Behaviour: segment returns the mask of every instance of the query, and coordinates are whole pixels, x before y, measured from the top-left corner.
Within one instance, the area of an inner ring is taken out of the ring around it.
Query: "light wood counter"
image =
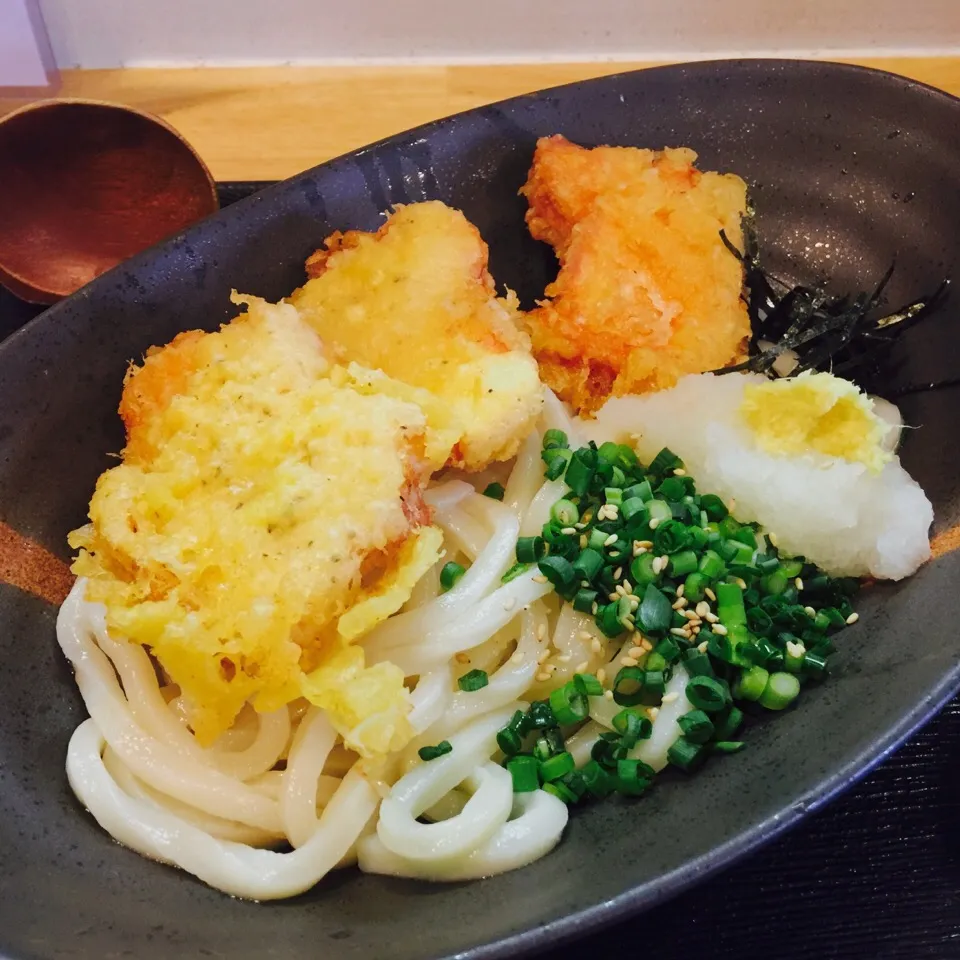
[[[284,178],[336,155],[431,120],[512,96],[563,83],[653,65],[649,63],[568,63],[476,66],[306,67],[138,69],[64,72],[60,95],[117,101],[163,116],[193,144],[218,180],[263,180]],[[890,70],[960,95],[960,56],[849,61]],[[0,116],[24,101],[0,100]]]

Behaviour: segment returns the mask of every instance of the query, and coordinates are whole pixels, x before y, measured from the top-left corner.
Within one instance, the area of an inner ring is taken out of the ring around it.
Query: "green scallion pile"
[[[581,674],[513,718],[497,739],[518,793],[541,788],[570,803],[615,793],[642,794],[654,780],[653,768],[627,755],[639,741],[651,736],[653,708],[659,707],[675,666],[681,663],[689,677],[685,694],[694,708],[679,719],[680,735],[667,754],[672,765],[691,772],[712,754],[736,753],[744,743],[734,738],[746,714],[789,707],[805,684],[823,679],[834,646],[831,635],[857,618],[850,603],[860,584],[855,579],[830,577],[801,557],[781,556],[775,541],[756,524],[737,522],[719,496],[699,493],[679,458],[666,447],[646,467],[629,446],[610,442],[572,450],[563,431],[548,430],[541,450],[547,478],[565,480],[568,492],[555,505],[539,536],[520,538],[516,550],[517,564],[503,577],[506,581],[534,564],[564,601],[592,617],[605,637],[623,640],[631,633],[645,654],[618,670],[611,686],[613,700],[622,708],[594,746],[591,761],[577,770],[563,737],[589,716],[589,697],[606,694],[596,676]]]

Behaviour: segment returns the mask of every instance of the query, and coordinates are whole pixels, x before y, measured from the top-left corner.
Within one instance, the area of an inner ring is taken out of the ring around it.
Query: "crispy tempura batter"
[[[693,166],[697,155],[690,149],[651,150],[613,147],[586,149],[556,136],[539,140],[528,181],[521,191],[531,204],[526,219],[532,235],[553,245],[561,265],[557,280],[546,288],[546,299],[526,319],[544,382],[578,409],[592,412],[611,394],[646,392],[672,386],[680,376],[723,367],[744,358],[751,325],[740,297],[743,271],[721,241],[721,228],[737,247],[742,244],[741,219],[747,208],[744,182],[733,174],[702,173]]]
[[[227,729],[248,699],[260,710],[274,710],[303,695],[324,708],[350,745],[364,753],[382,753],[406,742],[409,702],[401,671],[385,663],[366,669],[362,651],[351,641],[404,604],[414,583],[439,556],[441,536],[419,494],[426,477],[422,460],[425,419],[417,405],[385,394],[360,393],[345,370],[330,364],[317,337],[291,307],[246,298],[250,311],[215,333],[185,332],[127,372],[120,409],[129,435],[122,463],[101,475],[90,505],[90,524],[71,534],[70,544],[81,549],[73,570],[89,579],[87,598],[104,603],[113,636],[146,645],[183,695],[195,733],[205,744]]]
[[[511,457],[541,409],[542,389],[526,334],[519,329],[516,299],[512,294],[498,299],[488,268],[488,249],[476,228],[458,211],[436,201],[399,207],[376,234],[354,231],[333,234],[307,262],[308,281],[290,300],[340,360],[378,371],[399,382],[389,387],[363,376],[367,387],[381,391],[407,385],[403,395],[423,407],[428,423],[427,458],[434,468],[446,463],[478,470],[493,460]]]

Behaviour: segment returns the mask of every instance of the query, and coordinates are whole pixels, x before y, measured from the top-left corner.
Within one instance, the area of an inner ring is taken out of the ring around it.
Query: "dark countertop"
[[[960,701],[958,697],[933,721],[853,789],[788,833],[719,875],[646,914],[544,956],[557,960],[579,950],[589,960],[650,956],[662,960],[938,960],[960,960]],[[0,339],[7,336],[42,309],[22,303],[0,287]],[[244,197],[262,184],[221,184],[221,200],[224,205]]]

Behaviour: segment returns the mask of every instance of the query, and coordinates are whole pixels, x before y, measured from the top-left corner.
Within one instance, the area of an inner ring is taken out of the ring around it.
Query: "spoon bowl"
[[[48,304],[70,294],[125,259],[218,210],[216,187],[209,170],[189,144],[170,126],[158,118],[122,105],[80,99],[56,99],[36,102],[0,118],[0,282],[18,296],[30,302]]]

